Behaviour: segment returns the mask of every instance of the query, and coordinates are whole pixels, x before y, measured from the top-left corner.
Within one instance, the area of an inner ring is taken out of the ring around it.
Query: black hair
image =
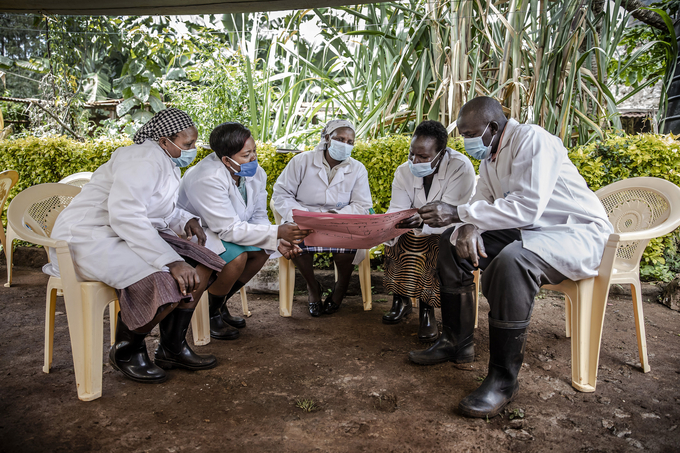
[[[437,121],[427,120],[420,123],[415,130],[413,137],[431,137],[436,141],[437,151],[441,151],[442,149],[446,148],[448,139],[448,133],[443,124]]]
[[[231,157],[240,151],[244,147],[246,142],[252,135],[249,129],[245,126],[236,122],[225,122],[215,127],[210,134],[209,143],[211,148],[221,160],[222,157]]]

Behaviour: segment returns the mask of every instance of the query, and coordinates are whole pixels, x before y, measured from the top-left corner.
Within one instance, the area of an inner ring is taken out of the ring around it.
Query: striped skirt
[[[151,322],[160,307],[167,304],[179,302],[183,300],[193,301],[191,294],[184,295],[180,292],[178,284],[169,272],[158,271],[121,290],[116,290],[119,298],[122,320],[132,330],[137,329]],[[194,267],[202,264],[215,271],[221,271],[226,263],[216,254],[204,247],[180,238],[163,233],[158,234],[189,264]],[[209,286],[215,279],[214,273],[209,280]]]
[[[440,284],[437,272],[438,244],[440,235],[431,235],[417,237],[411,231],[401,236],[393,247],[385,246],[385,264],[384,287],[386,292],[417,299],[422,303],[436,307],[440,307]]]

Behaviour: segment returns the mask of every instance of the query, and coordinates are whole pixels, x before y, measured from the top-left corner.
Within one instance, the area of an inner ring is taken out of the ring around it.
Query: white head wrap
[[[346,127],[351,129],[354,131],[356,130],[350,121],[339,119],[335,119],[328,122],[324,128],[321,133],[320,141],[314,149],[316,151],[320,150],[324,150],[326,144],[325,139],[326,135],[330,135],[337,129]]]

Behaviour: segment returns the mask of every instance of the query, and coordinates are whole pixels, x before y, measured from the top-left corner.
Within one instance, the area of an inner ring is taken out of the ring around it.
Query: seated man
[[[522,125],[512,119],[506,120],[501,105],[493,98],[479,97],[467,102],[460,111],[457,124],[468,153],[481,161],[476,192],[470,203],[454,206],[441,202],[430,203],[419,210],[426,225],[437,227],[457,222],[463,223],[442,233],[437,267],[441,284],[442,336],[427,350],[410,352],[409,357],[415,363],[430,364],[448,361],[466,363],[474,360],[473,338],[475,305],[473,275],[475,267],[483,269],[482,290],[490,305],[489,322],[490,357],[488,374],[480,387],[460,402],[459,409],[463,415],[482,418],[495,416],[517,395],[519,388],[517,376],[523,361],[526,333],[533,307],[534,298],[542,285],[559,283],[565,279],[578,280],[596,276],[607,238],[613,230],[603,207],[570,160],[560,140],[537,125]]]

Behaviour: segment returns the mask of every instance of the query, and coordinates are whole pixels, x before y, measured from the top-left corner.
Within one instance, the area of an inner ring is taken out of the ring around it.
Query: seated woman
[[[275,183],[272,196],[276,210],[281,216],[283,222],[292,222],[292,210],[297,209],[305,211],[338,213],[343,214],[368,214],[372,204],[367,172],[363,164],[350,157],[355,138],[354,128],[348,120],[331,120],[321,132],[321,140],[314,150],[300,153],[292,158]],[[292,260],[306,281],[308,290],[309,311],[312,316],[319,316],[323,313],[332,314],[338,310],[347,290],[354,265],[362,260],[364,256],[357,256],[357,250],[316,247],[308,247],[301,243],[302,254]],[[313,264],[313,253],[331,252],[338,272],[338,278],[331,294],[322,302],[322,290],[314,275]]]
[[[179,367],[191,370],[202,370],[216,366],[216,359],[213,355],[199,356],[187,345],[186,334],[195,307],[203,292],[208,286],[223,287],[227,275],[223,272],[224,262],[219,256],[204,247],[205,235],[196,217],[176,206],[180,177],[180,168],[189,165],[196,155],[197,130],[189,116],[181,110],[170,108],[158,113],[135,134],[133,145],[117,149],[109,161],[95,171],[90,181],[59,216],[52,232],[53,238],[67,241],[79,274],[83,279],[103,282],[116,289],[121,307],[113,346],[109,355],[111,366],[132,380],[150,383],[163,382],[167,377],[164,369]],[[145,337],[160,322],[160,341],[155,352],[155,364],[148,358]],[[56,252],[50,249],[53,274],[58,275]]]
[[[475,182],[474,168],[468,158],[447,146],[448,133],[441,123],[434,121],[423,121],[416,129],[413,135],[409,153],[409,160],[397,168],[392,186],[392,195],[388,213],[419,207],[434,201],[444,201],[455,206],[466,203],[472,194]],[[393,293],[393,304],[391,310],[382,317],[385,324],[396,324],[412,311],[411,297],[420,299],[418,339],[425,341],[433,341],[439,336],[433,307],[440,306],[440,286],[436,271],[439,235],[449,226],[435,229],[424,225],[419,215],[415,215],[401,222],[397,227],[414,229],[386,243],[384,285],[385,291]]]
[[[288,258],[300,253],[298,245],[307,234],[307,230],[301,230],[294,224],[272,225],[267,216],[267,194],[266,187],[267,175],[257,162],[256,144],[249,130],[239,123],[228,122],[216,126],[210,136],[210,145],[213,152],[186,173],[182,179],[179,191],[179,206],[200,217],[207,234],[206,246],[219,255],[227,264],[223,270],[228,274],[227,284],[230,288],[228,294],[209,292],[209,305],[211,338],[229,340],[239,336],[238,328],[245,327],[245,320],[240,317],[231,316],[226,304],[227,300],[249,281],[262,267],[276,248]]]

